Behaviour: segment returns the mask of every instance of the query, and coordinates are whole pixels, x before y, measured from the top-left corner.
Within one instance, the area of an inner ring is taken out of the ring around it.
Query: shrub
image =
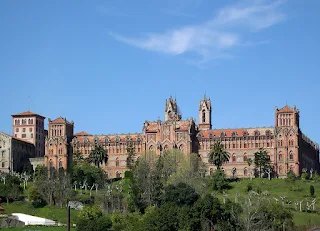
[[[246,192],[247,191],[248,192],[253,190],[253,187],[251,183],[247,184]]]
[[[312,185],[310,185],[310,196],[313,197],[314,197],[314,191],[315,193],[314,186]]]
[[[308,174],[304,172],[301,174],[301,179],[303,180],[307,180],[308,178]]]
[[[33,186],[31,186],[28,191],[28,198],[31,203],[33,207],[37,208],[44,207],[46,204],[46,202],[39,192],[37,187]]]
[[[133,173],[130,171],[125,171],[124,174],[124,178],[132,178],[133,177]]]
[[[105,231],[110,229],[112,225],[112,223],[111,219],[102,213],[101,209],[97,206],[93,205],[95,206],[90,207],[86,207],[80,212],[76,223],[77,227],[77,231],[84,231],[82,230],[91,231]]]
[[[226,178],[226,177],[225,173],[221,170],[216,170],[213,174],[211,178],[211,183],[210,181],[211,186],[214,190],[221,191],[223,191],[223,189],[227,189],[229,187],[228,182]]]

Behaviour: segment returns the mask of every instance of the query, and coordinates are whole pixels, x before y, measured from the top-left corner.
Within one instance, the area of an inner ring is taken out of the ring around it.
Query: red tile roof
[[[286,106],[278,110],[280,112],[290,113],[294,112],[294,110],[288,106],[286,104]]]
[[[82,132],[75,133],[74,136],[90,136],[90,134],[84,131],[80,131]]]
[[[103,143],[107,140],[105,139],[109,139],[109,142],[116,142],[117,137],[118,138],[120,139],[119,142],[125,142],[127,141],[127,137],[130,137],[130,140],[133,141],[138,141],[136,140],[140,137],[142,140],[141,134],[121,134],[117,135],[79,135],[80,136],[74,135],[77,136],[73,139],[78,141],[81,143],[83,143],[87,138],[90,143],[94,143],[97,137],[100,143]]]
[[[45,117],[33,112],[28,110],[29,111],[22,112],[17,114],[13,114],[12,117],[19,116],[38,116],[44,118],[45,118]]]
[[[65,124],[63,123],[73,124],[71,123],[70,122],[65,119],[67,118],[59,117],[58,118],[51,121],[50,123],[53,124]]]

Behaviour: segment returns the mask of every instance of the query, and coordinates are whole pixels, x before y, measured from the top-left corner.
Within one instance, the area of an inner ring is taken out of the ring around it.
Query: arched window
[[[266,132],[266,136],[269,138],[271,133],[270,130],[267,130]]]
[[[282,175],[283,173],[283,167],[281,166],[279,166],[279,175]]]
[[[63,167],[61,159],[59,161],[59,168],[62,168]]]
[[[3,161],[2,163],[2,168],[6,167],[5,166],[5,163]]]
[[[280,150],[278,157],[280,162],[283,161],[283,156]]]
[[[166,151],[168,150],[168,145],[165,145],[163,150]]]
[[[49,164],[51,170],[53,167],[53,163],[51,159],[50,158]]]
[[[213,173],[213,168],[210,168],[210,175],[214,174]]]
[[[116,158],[116,166],[119,166],[119,160],[120,159]]]
[[[293,160],[293,152],[291,150],[289,153],[289,159],[292,160]]]
[[[116,174],[116,178],[120,178],[121,177],[119,172],[117,170]]]
[[[149,147],[149,151],[153,151],[154,150],[153,145],[150,145]]]
[[[182,152],[184,152],[184,147],[182,143],[179,147],[179,150]]]
[[[244,168],[244,176],[247,176],[248,175],[248,171],[247,168]]]
[[[236,155],[234,153],[232,156],[232,162],[236,162]]]
[[[202,110],[202,122],[205,123],[206,121],[205,110]]]
[[[254,133],[254,136],[259,136],[260,134],[260,133],[257,129]]]
[[[268,160],[271,160],[271,158],[269,154],[266,156],[268,156]]]
[[[247,153],[244,153],[243,157],[243,161],[246,162],[248,160]]]

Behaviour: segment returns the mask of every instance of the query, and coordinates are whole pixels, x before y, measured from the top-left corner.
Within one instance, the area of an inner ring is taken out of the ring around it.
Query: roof
[[[266,135],[266,131],[270,130],[270,135],[274,134],[273,133],[273,127],[266,127],[264,128],[243,128],[225,129],[217,129],[201,131],[198,133],[204,138],[209,138],[211,133],[211,137],[212,136],[220,137],[223,132],[225,135],[225,137],[232,137],[233,133],[235,133],[235,136],[244,136],[244,134],[246,131],[248,136],[253,136],[255,131],[259,131],[260,133],[260,135]]]
[[[86,140],[88,140],[88,142],[93,143],[94,143],[96,138],[101,143],[107,142],[105,141],[112,142],[116,142],[118,138],[119,139],[118,142],[125,142],[129,140],[126,138],[130,138],[130,141],[137,141],[139,137],[142,141],[142,137],[140,133],[135,133],[137,134],[123,134],[105,135],[78,135],[80,136],[75,135],[75,137],[73,140],[73,142],[78,141],[81,143],[82,143]]]
[[[279,111],[277,112],[291,113],[295,112],[295,110],[287,105],[282,108],[277,110]]]
[[[13,139],[24,142],[30,144],[35,145],[33,143],[24,139],[19,138],[15,137],[12,137],[12,139]]]
[[[89,136],[92,135],[84,131],[80,131],[82,132],[75,133],[74,136]]]
[[[60,117],[57,118],[53,120],[48,119],[50,120],[48,121],[52,124],[62,124],[66,123],[69,124],[73,124],[73,120],[72,122],[67,121],[66,118]]]
[[[189,130],[191,125],[193,121],[191,120],[184,120],[180,121],[177,121],[175,122],[176,130],[181,131],[187,131]],[[157,132],[159,127],[158,122],[152,122],[146,121],[147,125],[145,129],[145,131],[150,132]],[[160,125],[161,126],[166,125],[165,123],[161,122]]]
[[[45,118],[45,117],[33,112],[28,110],[29,111],[22,112],[17,114],[13,114],[12,117],[25,116],[36,116],[40,117]]]

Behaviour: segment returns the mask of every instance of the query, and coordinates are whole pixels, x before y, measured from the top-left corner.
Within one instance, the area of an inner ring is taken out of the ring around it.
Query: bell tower
[[[204,97],[204,99],[200,101],[199,108],[199,114],[198,119],[199,117],[199,130],[208,130],[212,128],[211,119],[211,102],[210,98],[207,98],[205,94]]]

